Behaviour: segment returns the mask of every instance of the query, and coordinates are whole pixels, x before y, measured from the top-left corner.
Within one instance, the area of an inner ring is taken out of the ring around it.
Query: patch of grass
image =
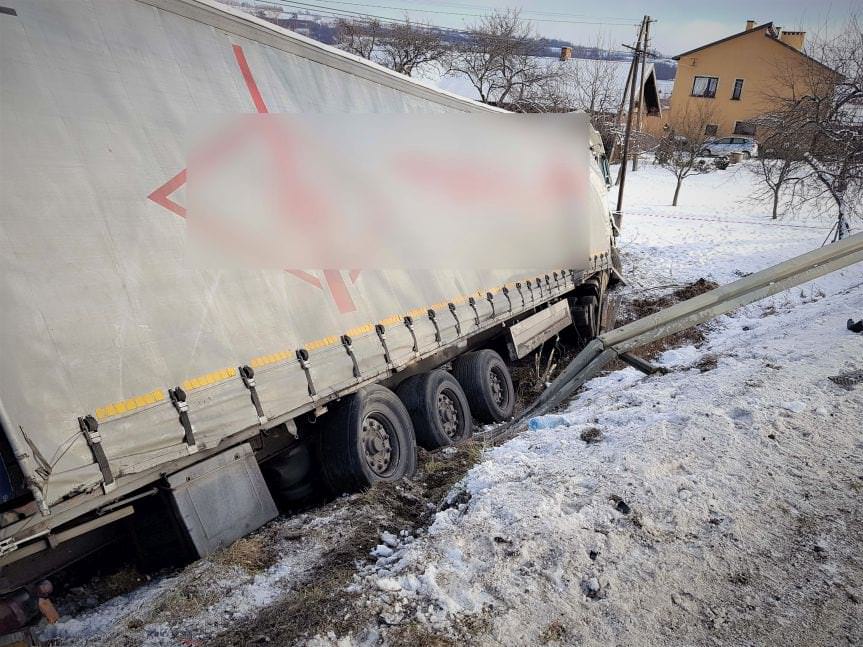
[[[628,302],[621,324],[629,323],[656,313],[677,303],[693,298],[718,287],[718,283],[704,278],[700,278],[692,283],[686,284],[669,293],[656,297],[646,297],[633,299]]]
[[[388,633],[389,643],[393,645],[409,645],[412,647],[454,647],[460,643],[451,638],[434,633],[432,629],[425,625],[415,621],[407,624],[392,628]]]
[[[367,558],[369,549],[378,541],[378,525],[372,521],[359,519],[352,532],[316,566],[312,576],[279,601],[260,610],[256,616],[209,640],[208,645],[240,646],[253,643],[263,636],[269,644],[286,645],[323,631],[333,631],[339,634],[363,627],[371,618],[363,615],[353,607],[351,595],[344,590],[351,581],[356,569],[356,562]]]
[[[444,497],[451,488],[465,475],[467,471],[482,458],[483,446],[478,442],[470,440],[457,446],[454,452],[446,454],[441,453],[431,454],[426,461],[421,464],[420,471],[418,478],[424,487],[426,499],[432,502],[437,502]]]
[[[548,625],[539,636],[539,640],[542,644],[557,643],[563,643],[568,635],[566,628],[560,621],[555,620]]]
[[[109,599],[130,592],[142,584],[147,579],[133,566],[128,566],[122,569],[102,578],[98,583],[98,589],[97,593],[100,598]]]
[[[516,391],[515,415],[525,409],[545,388],[546,383],[552,380],[560,371],[578,352],[580,346],[559,341],[551,345],[548,351],[543,347],[512,364],[510,372]]]
[[[141,620],[141,626],[154,622],[166,622],[176,623],[188,617],[200,614],[217,601],[219,597],[218,591],[204,578],[195,578],[195,580],[168,592],[160,598],[148,612],[145,619]]]
[[[271,566],[276,562],[279,556],[274,539],[269,532],[265,530],[242,538],[214,554],[211,559],[214,563],[225,566],[237,566],[251,574],[262,571]]]
[[[358,632],[377,622],[376,609],[357,605],[355,596],[345,591],[356,572],[356,565],[369,559],[369,553],[379,543],[382,530],[397,532],[401,529],[413,530],[428,524],[438,504],[450,489],[481,456],[483,446],[472,440],[455,447],[454,451],[430,453],[421,451],[416,477],[396,483],[378,483],[357,496],[332,504],[350,506],[351,528],[325,556],[305,581],[278,602],[263,609],[256,616],[209,641],[211,645],[245,645],[261,636],[266,637],[270,644],[290,644],[319,633],[332,631],[338,635]],[[386,632],[394,637],[389,644],[408,644],[422,646],[445,646],[456,644],[447,638],[437,635],[418,623],[409,623],[404,626],[388,628]],[[224,552],[231,563],[243,562],[251,547],[231,547]]]
[[[716,368],[718,364],[718,356],[712,353],[708,353],[702,357],[696,362],[695,367],[699,369],[700,372],[706,372],[712,370]]]

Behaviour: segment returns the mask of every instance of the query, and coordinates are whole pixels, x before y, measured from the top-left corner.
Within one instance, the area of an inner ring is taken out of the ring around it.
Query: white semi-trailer
[[[520,358],[573,322],[584,336],[596,333],[604,290],[613,276],[613,225],[605,207],[585,211],[585,251],[573,267],[520,271],[204,269],[188,262],[183,136],[189,120],[208,113],[353,112],[357,113],[484,112],[497,110],[432,88],[208,0],[0,0],[0,422],[2,429],[0,560],[0,624],[7,631],[28,619],[33,583],[104,545],[144,513],[151,531],[156,518],[172,516],[192,554],[203,555],[248,532],[277,514],[270,490],[289,500],[305,494],[305,465],[316,462],[325,484],[336,493],[412,474],[417,442],[431,449],[469,437],[472,418],[491,423],[511,416],[515,393],[502,354]],[[601,199],[608,180],[601,144],[594,133],[591,141],[592,189]]]

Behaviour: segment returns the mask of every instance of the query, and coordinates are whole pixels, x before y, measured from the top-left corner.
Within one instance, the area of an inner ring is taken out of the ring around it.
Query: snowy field
[[[415,78],[420,81],[438,89],[444,90],[471,99],[480,100],[479,92],[472,84],[468,77],[462,74],[444,75],[437,66],[426,66]],[[623,90],[626,85],[630,69],[630,62],[613,60],[604,62],[612,71],[613,85],[622,94]],[[542,58],[543,61],[552,66],[560,66],[566,68],[581,68],[587,70],[591,69],[595,62],[583,59],[572,59],[563,63],[551,58]],[[656,85],[660,97],[664,100],[670,97],[673,87],[674,80],[659,80]]]
[[[863,317],[863,267],[858,265],[738,311],[712,324],[706,344],[667,351],[660,361],[671,373],[649,378],[629,368],[591,381],[564,413],[533,420],[534,429],[490,452],[464,481],[467,503],[439,513],[427,536],[371,566],[357,590],[445,633],[460,636],[459,622],[472,615],[484,618],[476,644],[681,645],[726,644],[863,644],[863,562],[860,555],[863,478],[863,388],[848,391],[828,381],[828,376],[863,367],[863,337],[845,330],[846,319]],[[668,208],[673,187],[661,170],[648,167],[631,176],[623,244],[632,267],[634,289],[710,277],[723,283],[821,244],[828,228],[811,216],[768,222],[764,205],[751,204],[752,176],[742,167],[687,180],[679,208]],[[602,440],[588,445],[580,436],[588,428],[599,428]]]
[[[667,350],[658,360],[669,374],[647,377],[628,367],[591,380],[563,412],[535,419],[530,430],[484,454],[421,531],[405,534],[402,526],[385,527],[368,560],[357,562],[340,594],[347,600],[336,618],[314,629],[309,644],[460,644],[503,645],[863,645],[863,504],[863,384],[847,390],[827,378],[863,367],[863,335],[846,331],[845,320],[863,318],[863,267],[857,265],[737,311],[708,325],[704,344]],[[751,200],[755,178],[743,165],[686,180],[678,207],[670,208],[673,176],[648,164],[628,177],[622,245],[631,295],[652,294],[704,277],[723,283],[820,245],[832,224],[810,213],[770,222],[768,205]],[[278,555],[257,574],[221,568],[217,559],[205,560],[64,622],[44,633],[64,644],[240,644],[219,635],[301,594],[315,560],[324,560],[335,534],[348,532],[356,520],[342,520],[346,505],[332,513],[303,515],[271,524]],[[157,613],[161,601],[193,580],[216,594],[179,616]],[[260,630],[257,643],[283,644],[272,624]],[[586,429],[599,429],[590,443],[581,439]]]

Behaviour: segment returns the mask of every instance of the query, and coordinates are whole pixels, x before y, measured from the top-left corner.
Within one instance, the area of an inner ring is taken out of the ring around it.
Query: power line
[[[267,4],[274,4],[291,9],[299,13],[303,13],[311,17],[316,17],[332,19],[341,19],[353,22],[369,22],[376,21],[386,25],[404,25],[404,19],[396,19],[369,13],[323,6],[299,0],[268,0]],[[416,26],[420,28],[424,28],[452,33],[470,37],[476,34],[468,30],[425,23]],[[485,40],[521,40],[521,39],[502,36],[483,35]],[[609,53],[621,53],[609,49]],[[551,40],[541,37],[537,40]]]
[[[581,18],[589,18],[630,21],[626,24],[638,24],[641,19],[633,17],[607,16],[598,16],[590,14],[580,14],[568,12],[559,12],[543,10],[531,10],[518,7],[520,13]],[[411,3],[432,4],[438,6],[490,11],[493,11],[501,8],[495,6],[465,3],[461,3],[447,2],[439,0],[403,0]]]
[[[403,11],[412,11],[417,12],[451,16],[481,18],[485,16],[481,14],[457,12],[427,9],[412,7],[384,5],[365,3],[353,2],[345,0],[317,0],[320,2],[331,4],[366,7],[378,9],[385,9]],[[609,20],[614,20],[620,22],[605,22],[598,20],[564,20],[557,18],[523,18],[523,20],[530,22],[549,22],[569,24],[576,24],[622,26],[631,26],[638,23],[625,19],[608,17]],[[560,16],[569,16],[572,14],[567,14],[561,13]],[[478,9],[483,7],[474,6]]]
[[[299,12],[303,12],[310,17],[335,18],[344,19],[353,23],[362,23],[379,22],[388,26],[405,25],[404,20],[394,19],[366,14],[359,14],[355,12],[353,14],[335,13],[326,9],[312,11],[308,9],[306,3],[296,2],[289,0],[271,0],[298,10]],[[417,24],[415,28],[456,34],[469,37],[474,35],[472,32],[460,29],[427,24]],[[483,40],[518,41],[524,40],[516,37],[496,36],[488,34],[483,34]]]
[[[279,4],[309,15],[327,18],[343,18],[358,21],[362,20],[371,21],[379,21],[388,24],[404,24],[402,20],[371,14],[347,10],[336,9],[297,1],[279,0],[268,0],[271,2],[275,2]],[[429,25],[431,28],[436,26]],[[459,31],[455,29],[452,31]]]
[[[282,6],[286,6],[304,11],[309,14],[314,13],[308,10],[312,9],[328,14],[323,17],[345,17],[350,18],[357,17],[388,22],[402,23],[402,20],[392,18],[364,12],[325,6],[294,0],[268,0]],[[631,26],[638,23],[615,23],[596,21],[580,21],[524,18],[525,22],[549,22],[563,24],[578,24],[603,26]],[[406,8],[363,3],[345,2],[338,0],[317,0],[319,1],[358,6],[395,10],[402,10]],[[448,12],[432,12],[440,14],[465,17],[484,18],[482,14],[472,14]],[[434,27],[467,33],[462,30],[434,25],[429,25]]]

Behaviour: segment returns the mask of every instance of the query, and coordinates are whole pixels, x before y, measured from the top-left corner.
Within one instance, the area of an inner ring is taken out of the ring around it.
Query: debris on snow
[[[580,435],[580,439],[586,443],[589,444],[600,442],[602,438],[602,433],[600,429],[596,427],[589,427],[581,431]]]

